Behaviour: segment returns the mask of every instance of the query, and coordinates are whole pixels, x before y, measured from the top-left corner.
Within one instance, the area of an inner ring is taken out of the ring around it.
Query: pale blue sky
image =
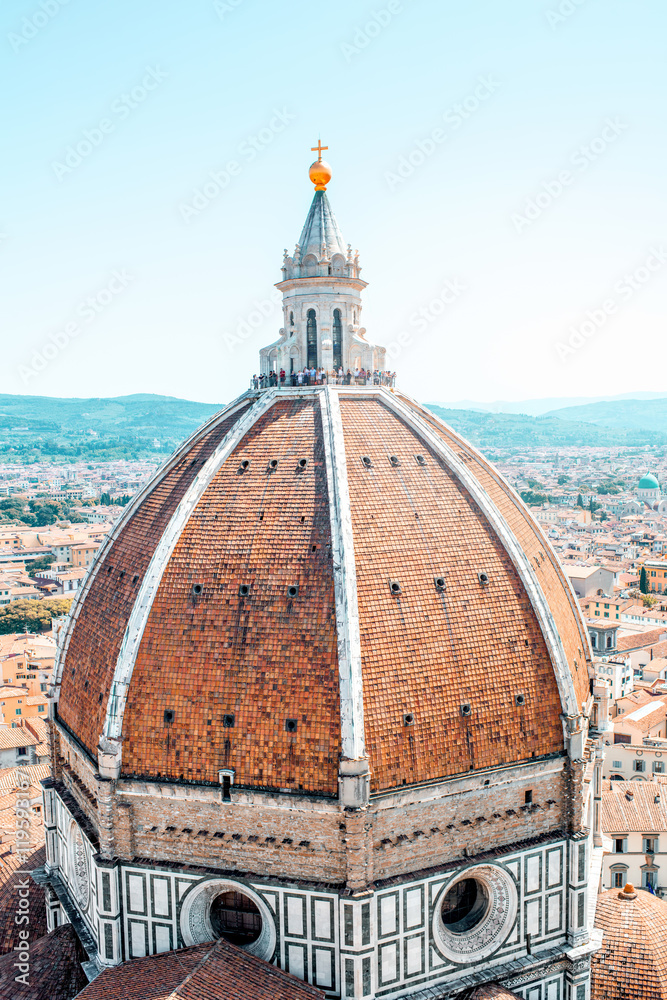
[[[517,398],[665,389],[667,234],[664,188],[667,7],[658,0],[405,0],[324,4],[259,0],[68,0],[5,0],[0,9],[3,158],[0,167],[3,202],[1,213],[0,392],[77,396],[154,392],[224,403],[239,393],[257,367],[258,348],[276,337],[281,315],[275,307],[249,338],[231,346],[237,328],[279,280],[283,247],[294,246],[313,195],[307,172],[319,133],[334,171],[328,194],[346,240],[359,250],[367,287],[363,317],[370,340],[391,345],[401,385],[421,400]],[[237,172],[195,215],[183,207],[231,160]],[[443,308],[439,298],[448,281],[463,291]],[[586,321],[593,309],[592,336],[569,339]],[[66,151],[84,141],[80,163]],[[539,199],[526,222],[526,201]],[[251,136],[261,145],[251,159]]]

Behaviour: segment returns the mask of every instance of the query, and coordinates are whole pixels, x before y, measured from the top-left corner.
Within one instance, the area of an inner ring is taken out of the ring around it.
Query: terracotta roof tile
[[[149,494],[121,530],[119,536],[105,554],[80,609],[67,652],[67,665],[63,675],[58,712],[64,723],[76,732],[78,738],[94,757],[102,730],[113,673],[126,626],[142,579],[161,535],[190,484],[232,425],[243,414],[241,410],[221,421],[199,437],[169,472],[155,483]],[[88,686],[84,695],[81,684],[77,682],[77,670],[87,678]]]
[[[421,440],[390,411],[373,400],[346,398],[341,399],[354,537],[361,639],[366,740],[372,768],[372,788],[383,789],[401,784],[408,772],[410,784],[563,750],[561,704],[553,667],[533,608],[507,552],[468,493]],[[480,586],[478,571],[488,572],[490,585]],[[447,590],[438,592],[433,579],[443,576]],[[391,595],[390,580],[399,580],[401,594]],[[526,704],[518,709],[514,697],[522,692]],[[462,716],[461,704],[470,703],[471,716]],[[404,714],[414,714],[414,725],[405,725]],[[427,459],[423,467],[414,457],[423,452]],[[360,457],[368,455],[373,465],[365,468]],[[391,466],[389,455],[397,456],[400,466]]]
[[[629,635],[619,637],[617,641],[617,651],[628,651],[643,648],[654,644],[660,641],[665,634],[665,627],[641,633],[636,633]]]
[[[604,931],[602,948],[591,956],[591,1000],[667,1000],[667,904],[648,892],[641,890],[631,894],[635,898],[626,898],[626,894],[614,888],[599,894],[597,903],[595,925]]]
[[[221,939],[215,943],[165,953],[135,960],[105,971],[83,990],[79,1000],[308,1000],[323,1000],[324,994],[314,987]]]
[[[544,592],[548,598],[573,676],[580,706],[590,695],[588,669],[586,663],[589,641],[581,616],[576,598],[570,589],[558,560],[537,523],[527,514],[525,506],[515,492],[486,459],[428,410],[419,408],[420,415],[462,456],[479,482],[486,490],[506,520],[531,562]]]
[[[19,898],[18,893],[19,889],[28,890],[29,914],[30,922],[29,926],[31,943],[47,933],[44,889],[33,882],[28,873],[43,866],[46,859],[45,848],[42,847],[32,853],[24,863],[16,853],[6,854],[0,858],[0,955],[10,952],[18,942],[18,934],[19,926],[13,921],[18,911]]]
[[[36,736],[24,726],[18,726],[13,728],[9,727],[0,727],[0,749],[11,749],[21,747],[36,746],[39,742]]]
[[[233,768],[236,785],[337,795],[341,731],[338,654],[328,477],[318,391],[295,397],[279,396],[250,429],[210,483],[184,525],[161,578],[143,630],[129,686],[122,730],[122,775],[218,784],[219,769]],[[340,395],[356,565],[366,740],[375,790],[563,752],[562,707],[554,669],[535,609],[504,545],[468,491],[420,436],[378,397]],[[67,650],[58,715],[94,756],[103,725],[115,663],[138,588],[156,545],[192,478],[235,419],[234,415],[204,434],[137,506],[104,556],[76,619]],[[453,449],[495,503],[534,567],[550,605],[572,671],[578,703],[589,699],[586,635],[577,605],[547,543],[511,489],[468,445],[423,410],[417,413]],[[400,594],[392,596],[390,581],[399,580]],[[480,583],[479,572],[489,573],[488,585]],[[447,589],[434,585],[443,575]]]
[[[0,1000],[71,1000],[78,995],[88,982],[80,963],[87,959],[71,925],[67,923],[29,945],[28,984],[17,982],[15,977],[23,971],[15,969],[16,951],[0,957]]]
[[[159,586],[135,664],[124,720],[123,773],[217,782],[219,768],[235,768],[235,784],[336,794],[340,737],[339,683],[329,504],[318,398],[279,401],[251,429],[206,491],[184,529]],[[193,599],[192,587],[197,581],[204,588],[201,598]],[[298,585],[298,597],[290,600],[287,587]],[[239,596],[243,583],[251,588],[249,598]],[[239,475],[240,462],[250,460],[248,471]],[[278,467],[269,473],[269,460],[278,457]],[[165,724],[165,710],[174,711],[173,721]],[[155,670],[158,663],[162,683],[155,685]],[[294,719],[295,731],[287,730],[287,719]],[[232,717],[233,725],[225,726],[224,715]],[[302,471],[297,464],[304,457],[308,462]]]
[[[629,782],[613,781],[609,790],[602,790],[601,817],[602,828],[607,834],[630,832],[663,833],[667,830],[667,795],[657,782],[643,782],[637,781]]]
[[[497,983],[488,983],[481,986],[475,987],[456,995],[455,1000],[522,1000],[517,994]]]

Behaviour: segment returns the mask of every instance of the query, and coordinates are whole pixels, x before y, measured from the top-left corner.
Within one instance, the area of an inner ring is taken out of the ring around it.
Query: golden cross
[[[318,147],[311,147],[311,151],[318,151],[318,160],[322,160],[321,154],[323,150],[328,150],[329,146],[322,146],[321,139],[318,138]]]

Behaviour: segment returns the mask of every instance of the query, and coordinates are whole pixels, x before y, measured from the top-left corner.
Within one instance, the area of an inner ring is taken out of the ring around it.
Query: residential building
[[[594,659],[595,678],[597,683],[603,683],[608,687],[610,702],[614,702],[630,694],[633,688],[634,680],[634,673],[630,657],[615,656],[598,658]]]
[[[578,598],[587,598],[597,595],[614,595],[614,573],[599,566],[578,566],[568,565],[563,568],[571,583]]]
[[[641,783],[628,784],[620,782],[604,783],[601,804],[602,830],[609,841],[603,862],[602,889],[621,888],[628,882],[645,889],[650,887],[661,896],[667,893],[667,785],[651,780]]]
[[[39,731],[26,720],[16,725],[10,726],[4,725],[0,726],[0,770],[26,764],[48,764],[48,749],[42,719],[39,719],[40,727]]]

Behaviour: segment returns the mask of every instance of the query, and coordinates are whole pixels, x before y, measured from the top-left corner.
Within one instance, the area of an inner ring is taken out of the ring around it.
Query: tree
[[[600,517],[600,521],[603,522],[607,520],[608,518],[607,513],[604,511],[603,511]]]
[[[542,505],[548,501],[547,495],[530,490],[526,490],[519,493],[524,502],[529,505]]]
[[[33,578],[38,575],[41,571],[45,569],[54,562],[56,557],[50,553],[31,561],[28,566],[28,575]]]
[[[32,633],[36,633],[50,629],[53,618],[68,614],[72,603],[72,598],[67,599],[23,600],[16,601],[0,609],[0,634],[8,634],[27,631]]]
[[[562,474],[558,476],[558,485],[562,485],[568,482],[570,477],[566,475]]]
[[[642,594],[648,594],[648,581],[646,569],[642,565],[640,576],[640,582],[639,586]]]
[[[649,608],[653,607],[657,602],[657,598],[649,594],[643,594],[642,599],[642,603],[644,607]]]
[[[581,507],[582,508],[584,507],[583,498],[581,494],[579,494],[577,500],[577,506]]]

